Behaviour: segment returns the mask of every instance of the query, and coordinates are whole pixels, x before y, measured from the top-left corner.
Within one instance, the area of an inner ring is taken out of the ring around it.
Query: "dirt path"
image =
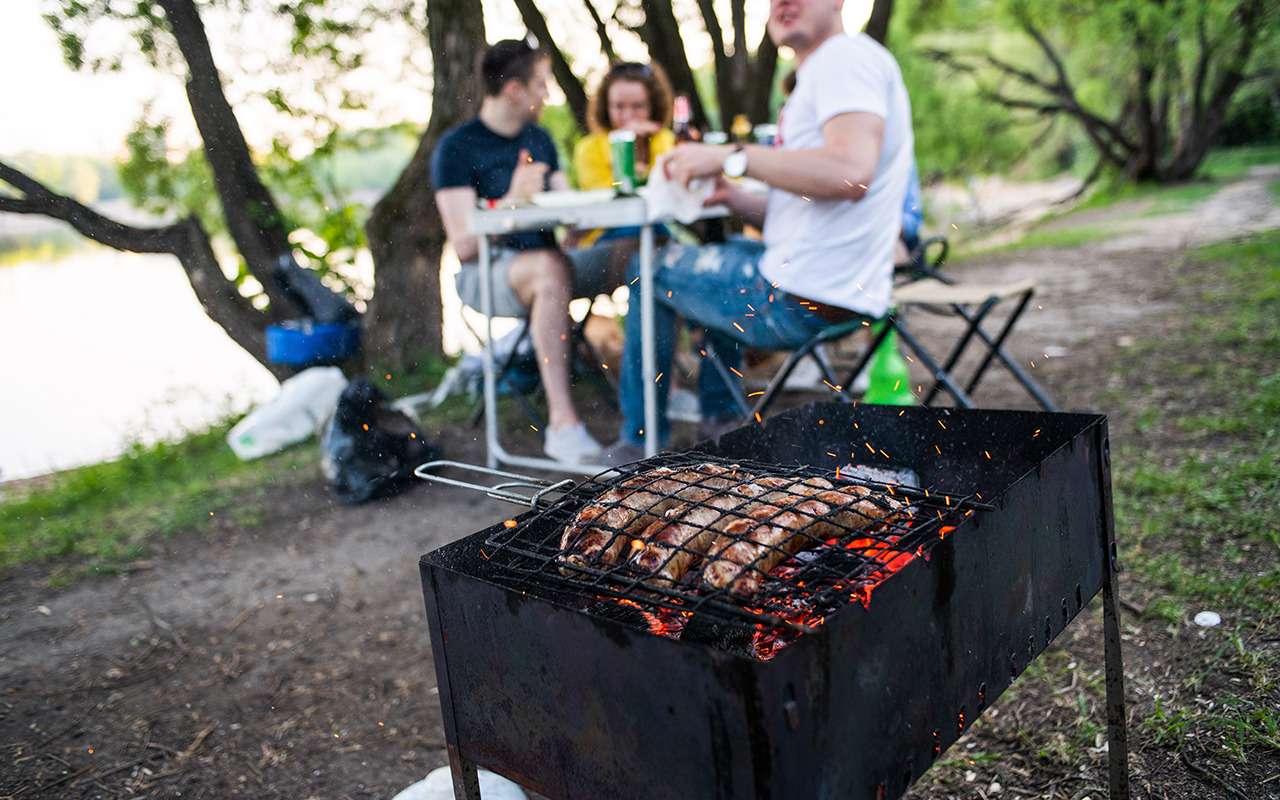
[[[329,501],[319,474],[290,476],[273,488],[267,521],[250,531],[216,523],[208,532],[158,543],[147,563],[116,577],[87,580],[62,592],[45,588],[46,568],[24,569],[0,581],[0,756],[13,766],[0,771],[0,797],[173,797],[385,798],[446,761],[415,560],[420,554],[504,517],[509,506],[457,492],[424,487],[387,502],[352,509]],[[1147,324],[1153,313],[1171,307],[1166,267],[1179,249],[1197,242],[1280,225],[1280,215],[1265,190],[1276,171],[1260,170],[1221,191],[1195,211],[1171,217],[1132,220],[1133,229],[1114,241],[1073,249],[1014,253],[965,264],[956,270],[968,280],[999,281],[1033,277],[1041,284],[1039,307],[1025,317],[1015,349],[1066,407],[1088,406],[1101,390],[1092,368],[1112,350],[1159,333]],[[993,376],[976,395],[986,405],[1029,405],[1003,374]],[[460,460],[479,460],[479,446],[468,430],[445,433],[447,451]],[[943,332],[944,323],[922,317],[913,323],[928,341]]]

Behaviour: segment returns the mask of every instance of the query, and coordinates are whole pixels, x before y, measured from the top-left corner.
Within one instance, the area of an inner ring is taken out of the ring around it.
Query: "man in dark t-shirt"
[[[463,303],[480,309],[480,279],[478,265],[478,237],[471,232],[471,213],[481,199],[505,206],[523,204],[539,191],[568,189],[550,134],[536,124],[547,95],[550,67],[546,54],[519,40],[504,40],[487,49],[481,66],[486,94],[477,117],[447,132],[438,143],[431,159],[431,180],[448,239],[462,265],[456,283]],[[612,291],[623,279],[626,254],[609,244],[562,253],[551,230],[512,233],[500,238],[490,252],[493,281],[493,309],[496,316],[527,317],[548,404],[549,420],[544,435],[544,452],[565,462],[593,463],[602,450],[583,425],[570,396],[568,302],[575,296],[589,297]]]

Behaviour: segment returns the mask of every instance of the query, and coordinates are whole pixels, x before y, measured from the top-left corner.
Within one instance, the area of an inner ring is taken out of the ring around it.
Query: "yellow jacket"
[[[611,163],[611,151],[607,132],[593,132],[581,138],[576,145],[574,152],[574,162],[578,185],[580,189],[588,190],[610,188],[614,183]],[[672,149],[675,145],[675,136],[670,129],[662,129],[652,137],[649,150],[649,161],[648,168],[652,168],[658,156]]]

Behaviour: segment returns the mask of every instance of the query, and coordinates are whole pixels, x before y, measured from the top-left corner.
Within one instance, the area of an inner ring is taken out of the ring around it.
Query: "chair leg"
[[[970,380],[966,391],[972,392],[994,359],[998,359],[1014,377],[1046,411],[1054,412],[1059,409],[1039,384],[1015,361],[1010,358],[1003,348],[1004,342],[1026,309],[1033,295],[1033,291],[1029,290],[1025,294],[1017,307],[994,340],[984,330],[978,329],[977,334],[988,347],[988,353],[978,370]],[[957,312],[963,317],[967,315],[964,310],[957,308]]]
[[[730,387],[735,401],[744,417],[752,413],[752,409],[734,375],[730,372],[719,356],[712,341],[709,337],[703,336],[703,349],[707,354],[703,362],[710,361],[713,367],[717,371],[725,385]]]
[[[936,361],[920,343],[908,331],[905,326],[898,325],[896,319],[889,317],[887,328],[890,324],[897,330],[900,338],[916,355],[932,374],[935,381],[942,385],[953,397],[958,405],[963,408],[969,409],[974,407],[971,398],[955,382],[947,371],[942,369]]]
[[[989,297],[971,317],[967,313],[959,312],[961,317],[967,320],[968,326],[965,331],[943,363],[942,371],[950,374],[969,345],[982,322],[999,301],[997,297]],[[940,385],[936,381],[922,401],[925,406],[929,405],[939,390]],[[966,389],[967,394],[972,392],[972,385]],[[953,306],[959,310],[960,306]]]
[[[808,342],[799,349],[791,353],[784,362],[782,368],[775,374],[766,387],[764,393],[756,403],[753,409],[749,409],[748,413],[763,417],[790,375],[803,358],[813,350],[817,344],[816,340]],[[819,361],[819,365],[825,375],[827,372],[825,366]],[[827,375],[829,381],[831,376]]]

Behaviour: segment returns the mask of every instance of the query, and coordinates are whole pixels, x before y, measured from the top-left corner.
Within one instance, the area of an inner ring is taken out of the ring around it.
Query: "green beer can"
[[[637,186],[637,176],[635,164],[635,149],[636,135],[633,131],[620,130],[609,133],[612,172],[615,185],[620,193],[628,195],[635,194]]]

